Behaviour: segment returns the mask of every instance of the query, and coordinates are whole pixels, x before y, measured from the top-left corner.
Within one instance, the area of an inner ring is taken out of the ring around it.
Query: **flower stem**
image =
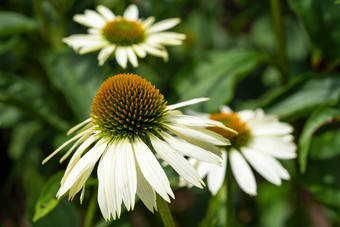
[[[288,83],[288,68],[286,50],[286,44],[285,33],[283,23],[283,17],[281,7],[281,0],[269,0],[270,2],[271,13],[273,26],[274,28],[276,43],[277,50],[278,52],[278,65],[281,75],[281,82],[283,85]]]
[[[156,200],[159,214],[160,214],[162,221],[164,225],[164,227],[175,227],[175,224],[172,216],[167,203],[162,197],[157,194],[156,193],[157,197]]]
[[[93,220],[95,215],[96,209],[97,192],[95,190],[92,194],[92,196],[89,204],[88,209],[86,213],[86,217],[84,225],[84,227],[92,227],[93,225]]]
[[[226,174],[227,176],[225,180],[225,182],[227,186],[227,227],[234,227],[235,219],[234,209],[233,205],[232,188],[233,184],[232,171],[229,163],[227,166]]]

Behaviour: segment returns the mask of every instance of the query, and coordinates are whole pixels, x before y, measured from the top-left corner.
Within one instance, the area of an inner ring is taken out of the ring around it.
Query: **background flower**
[[[138,9],[135,5],[131,5],[124,11],[123,16],[117,16],[105,6],[100,5],[96,8],[98,12],[91,10],[86,10],[84,15],[75,15],[74,20],[83,25],[89,27],[87,35],[73,35],[62,40],[75,49],[78,53],[83,54],[99,50],[101,50],[98,56],[99,65],[103,65],[106,60],[115,52],[115,57],[118,63],[121,67],[126,68],[128,60],[134,67],[138,66],[137,56],[141,58],[145,57],[147,53],[155,56],[162,57],[166,62],[168,59],[168,54],[165,45],[180,45],[185,38],[184,34],[172,32],[163,32],[178,24],[181,20],[177,18],[168,19],[154,23],[155,17],[149,17],[144,20],[138,18],[139,14]]]

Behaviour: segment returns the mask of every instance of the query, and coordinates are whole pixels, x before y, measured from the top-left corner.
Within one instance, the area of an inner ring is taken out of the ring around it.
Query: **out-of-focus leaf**
[[[15,127],[13,129],[11,140],[9,147],[8,152],[9,157],[13,160],[17,159],[21,156],[25,149],[27,144],[31,140],[33,135],[39,131],[41,130],[41,126],[42,125],[37,122],[32,121],[32,122],[23,123],[19,124]]]
[[[14,12],[10,12],[2,11],[4,12],[0,12],[0,37],[3,36],[10,35],[16,33],[20,33],[30,31],[36,29],[37,27],[36,21],[24,15]]]
[[[310,147],[311,141],[313,135],[321,126],[325,124],[331,120],[335,117],[340,115],[340,110],[336,109],[328,108],[322,108],[313,112],[313,113],[307,121],[302,132],[299,142],[299,158],[300,170],[303,174],[304,173],[306,169],[308,155]]]
[[[185,79],[181,82],[181,86],[177,87],[182,100],[186,100],[198,97],[211,97],[210,101],[202,104],[206,111],[216,111],[221,105],[229,102],[233,97],[234,92],[237,85],[247,74],[251,72],[258,63],[268,57],[268,55],[254,51],[249,50],[233,49],[235,50],[215,51],[210,53],[208,60],[198,65],[193,78]]]
[[[20,111],[15,108],[8,106],[6,106],[1,104],[0,107],[0,128],[4,128],[11,127],[16,124],[21,116],[21,115]]]
[[[312,138],[311,144],[310,146],[309,157],[315,159],[325,159],[332,158],[340,154],[340,131],[338,128],[336,129],[330,129],[322,133],[319,135],[314,135]],[[336,128],[338,125],[334,124]]]
[[[56,194],[60,185],[60,181],[63,175],[63,172],[59,172],[50,177],[50,178],[43,187],[40,194],[39,198],[36,204],[35,213],[33,218],[33,222],[35,222],[45,216],[55,208],[58,204],[60,200],[56,199]]]
[[[18,108],[23,112],[27,113],[38,119],[42,120],[54,127],[64,132],[67,128],[67,123],[56,114],[53,110],[56,107],[52,107],[51,103],[48,97],[39,85],[32,82],[28,80],[23,79],[14,75],[0,74],[0,102]]]
[[[82,71],[78,69],[83,66],[82,62],[75,63],[68,59],[64,57],[50,54],[45,54],[42,59],[44,63],[46,70],[51,81],[64,95],[69,105],[79,120],[88,118],[90,113],[91,104],[94,97],[92,92],[94,91],[85,86],[86,81],[83,75],[77,74]],[[102,82],[102,74],[98,74],[94,73],[91,79],[98,78],[96,81]]]
[[[339,99],[340,89],[340,76],[336,74],[336,75],[323,76],[312,74],[307,74],[309,75],[302,76],[294,80],[289,84],[270,95],[259,106],[265,107],[266,111],[277,115],[281,118],[295,119],[302,116],[309,116],[311,111],[318,107],[329,105],[335,105]]]
[[[340,50],[340,28],[338,25],[340,22],[340,6],[335,4],[332,0],[288,0],[291,7],[299,17],[305,27],[310,39],[312,48],[317,52],[321,52],[331,63],[335,64],[340,62],[340,58],[339,54]]]

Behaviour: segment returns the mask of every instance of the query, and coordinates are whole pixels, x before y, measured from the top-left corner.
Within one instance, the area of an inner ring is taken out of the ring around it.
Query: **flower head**
[[[193,185],[200,187],[204,184],[199,175],[184,156],[190,157],[217,165],[221,162],[219,150],[215,146],[225,146],[229,144],[229,140],[218,134],[206,129],[206,127],[216,127],[232,131],[221,123],[210,119],[186,115],[175,109],[207,100],[206,98],[195,99],[172,105],[168,105],[163,96],[151,83],[136,75],[130,74],[119,74],[106,80],[98,91],[93,101],[91,117],[70,130],[68,134],[78,131],[75,136],[66,142],[42,162],[44,163],[71,142],[76,141],[67,153],[62,157],[61,161],[68,157],[72,151],[76,149],[68,165],[59,190],[57,194],[59,198],[68,192],[71,200],[82,188],[81,201],[84,194],[85,184],[97,162],[99,162],[97,171],[98,181],[98,201],[102,214],[106,220],[110,220],[111,216],[115,219],[120,216],[122,202],[128,210],[133,209],[135,202],[136,193],[150,211],[156,209],[156,193],[170,203],[170,197],[174,198],[169,181],[164,171],[153,153],[155,153],[168,164],[182,177]]]
[[[86,10],[84,15],[75,15],[74,20],[83,25],[89,27],[88,34],[79,34],[64,38],[63,41],[75,49],[78,53],[83,54],[99,50],[101,50],[98,56],[99,65],[103,65],[108,58],[115,52],[116,59],[119,65],[126,69],[128,60],[134,67],[138,66],[137,56],[144,59],[147,53],[155,56],[162,57],[165,61],[169,57],[164,45],[181,45],[185,38],[184,34],[172,32],[163,32],[173,27],[181,21],[178,18],[168,19],[155,23],[154,17],[150,17],[144,20],[138,18],[138,8],[134,5],[130,5],[125,11],[122,16],[118,16],[102,4],[97,7],[97,12],[93,10]]]
[[[231,146],[221,148],[223,161],[221,166],[215,166],[192,159],[189,161],[194,165],[201,177],[207,176],[208,187],[212,194],[216,194],[222,185],[225,177],[227,162],[229,160],[232,172],[237,182],[243,191],[251,195],[256,195],[257,189],[255,178],[250,166],[254,168],[260,175],[270,182],[276,185],[280,185],[282,179],[288,180],[290,177],[288,172],[280,163],[277,159],[292,159],[296,157],[296,146],[293,141],[293,137],[290,133],[294,130],[289,124],[285,123],[279,122],[276,116],[270,115],[265,115],[261,109],[257,109],[256,111],[248,110],[241,111],[236,113],[231,111],[228,107],[223,107],[220,113],[210,114],[209,118],[215,120],[222,122],[225,126],[233,129],[239,133],[237,135],[218,127],[208,127],[208,129],[217,133],[230,140]],[[187,183],[182,179],[181,185]]]

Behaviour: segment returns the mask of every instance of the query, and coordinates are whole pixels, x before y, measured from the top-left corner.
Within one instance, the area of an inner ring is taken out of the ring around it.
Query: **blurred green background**
[[[1,155],[0,210],[1,226],[81,226],[91,217],[95,226],[162,226],[158,214],[153,215],[139,202],[133,212],[125,212],[119,221],[106,223],[101,215],[93,195],[97,190],[95,172],[89,181],[83,205],[79,205],[79,196],[70,203],[65,197],[59,201],[54,198],[66,163],[59,164],[57,156],[42,167],[41,160],[67,140],[66,131],[72,126],[88,118],[93,97],[103,81],[110,76],[124,72],[135,73],[149,80],[160,89],[170,103],[197,97],[210,97],[211,101],[192,107],[196,110],[211,112],[217,111],[222,104],[228,104],[235,110],[250,108],[263,108],[267,113],[276,114],[283,120],[293,125],[295,140],[298,145],[298,159],[283,163],[293,178],[278,188],[257,176],[258,196],[252,198],[244,193],[235,185],[233,202],[239,226],[262,226],[266,227],[295,226],[340,226],[340,176],[339,172],[340,154],[340,110],[339,106],[340,88],[340,2],[333,0],[174,0],[146,0],[142,1],[110,0],[1,0],[0,7],[0,148]],[[93,9],[99,4],[104,4],[116,14],[121,14],[130,3],[136,4],[140,11],[140,17],[156,16],[156,20],[178,17],[183,21],[171,31],[187,34],[187,38],[182,46],[168,47],[170,61],[165,63],[162,59],[151,56],[139,60],[140,67],[123,70],[112,57],[102,68],[97,65],[97,52],[80,56],[60,41],[71,34],[86,33],[86,28],[72,21],[73,14],[83,13],[85,9]],[[213,198],[207,190],[176,188],[178,177],[169,167],[167,171],[177,199],[169,205],[178,226],[225,226],[225,189]],[[96,209],[93,218],[86,214],[91,208]]]

